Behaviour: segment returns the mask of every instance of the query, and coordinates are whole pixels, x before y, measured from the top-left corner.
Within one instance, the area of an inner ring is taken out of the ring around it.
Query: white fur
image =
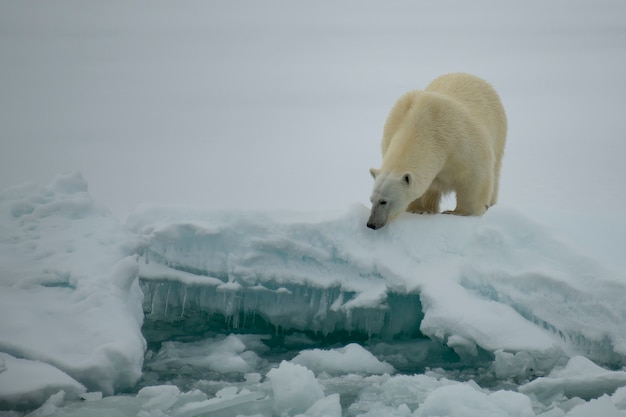
[[[372,213],[368,226],[375,228],[381,227],[403,211],[423,213],[437,213],[442,195],[452,192],[456,192],[457,202],[455,210],[449,213],[463,215],[481,215],[497,201],[500,169],[506,138],[507,123],[504,110],[497,94],[490,84],[470,74],[456,73],[442,76],[433,81],[424,91],[410,91],[399,99],[392,109],[385,124],[382,143],[383,162],[379,170],[370,170],[375,179],[372,197]]]

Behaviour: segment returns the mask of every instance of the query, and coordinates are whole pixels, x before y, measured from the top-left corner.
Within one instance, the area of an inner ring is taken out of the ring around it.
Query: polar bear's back
[[[430,83],[424,91],[445,96],[464,108],[466,112],[470,114],[471,122],[478,130],[483,138],[482,142],[487,141],[492,149],[494,158],[493,173],[493,189],[489,206],[495,205],[498,197],[499,178],[506,140],[507,128],[507,121],[504,109],[497,93],[489,83],[475,76],[462,73],[454,73],[441,76]]]
[[[441,94],[447,96],[460,104],[472,115],[472,119],[488,132],[494,142],[503,148],[506,136],[507,124],[506,115],[498,95],[492,86],[487,82],[478,77],[469,74],[461,73],[451,73],[439,77],[430,83],[424,91]]]

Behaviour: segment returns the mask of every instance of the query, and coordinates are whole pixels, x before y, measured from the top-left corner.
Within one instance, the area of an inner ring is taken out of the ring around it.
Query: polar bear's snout
[[[367,227],[371,229],[376,230],[381,228],[385,226],[388,220],[389,216],[389,212],[386,207],[379,204],[373,204],[370,216],[367,223]]]

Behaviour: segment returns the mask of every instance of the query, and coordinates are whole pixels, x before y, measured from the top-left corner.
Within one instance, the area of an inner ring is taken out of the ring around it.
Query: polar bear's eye
[[[386,205],[387,203],[387,201],[385,200],[380,200],[379,203],[381,205]]]

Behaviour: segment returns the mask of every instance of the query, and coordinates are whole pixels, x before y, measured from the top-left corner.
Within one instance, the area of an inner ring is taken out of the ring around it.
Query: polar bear
[[[506,115],[498,95],[490,84],[475,76],[462,73],[453,73],[438,77],[422,91],[410,91],[400,98],[391,110],[384,127],[382,145],[383,162],[380,169],[371,168],[370,172],[375,181],[371,198],[372,207],[367,226],[372,229],[379,229],[404,211],[419,213],[438,213],[442,195],[452,192],[456,193],[456,208],[447,214],[479,216],[497,202],[500,169],[506,140],[507,124]]]

